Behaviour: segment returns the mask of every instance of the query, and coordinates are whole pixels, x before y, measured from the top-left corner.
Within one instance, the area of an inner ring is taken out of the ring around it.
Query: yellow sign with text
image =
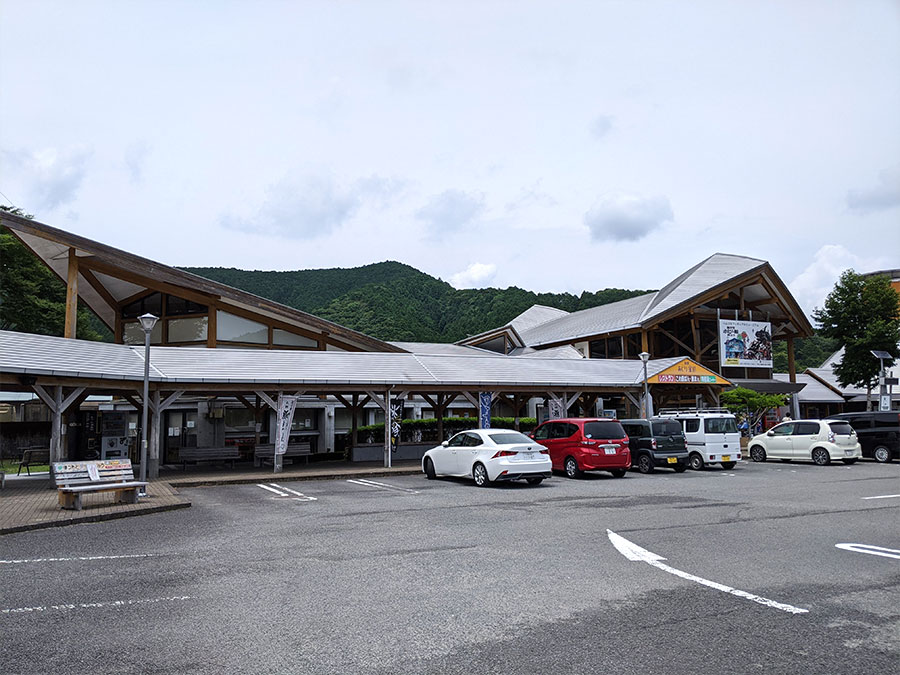
[[[680,362],[648,378],[648,384],[711,384],[728,386],[732,384],[720,375],[706,368],[690,359],[686,358]]]

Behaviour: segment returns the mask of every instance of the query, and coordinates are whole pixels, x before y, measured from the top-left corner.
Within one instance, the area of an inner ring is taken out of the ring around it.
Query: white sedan
[[[430,480],[440,475],[449,476],[472,477],[478,487],[483,487],[494,481],[506,481],[524,479],[530,484],[536,485],[552,475],[552,467],[548,449],[518,431],[498,429],[477,429],[458,433],[440,445],[425,452],[422,462],[423,471]]]

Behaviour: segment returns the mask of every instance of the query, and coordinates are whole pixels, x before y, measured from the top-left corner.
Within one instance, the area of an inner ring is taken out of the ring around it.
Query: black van
[[[854,412],[830,415],[828,419],[838,419],[848,421],[856,432],[860,443],[863,457],[872,458],[879,462],[885,463],[900,458],[900,412]]]
[[[632,466],[642,473],[652,473],[656,467],[672,468],[678,473],[684,472],[688,466],[688,455],[687,444],[681,425],[672,418],[657,418],[649,420],[641,419],[622,420],[621,424],[629,438]]]

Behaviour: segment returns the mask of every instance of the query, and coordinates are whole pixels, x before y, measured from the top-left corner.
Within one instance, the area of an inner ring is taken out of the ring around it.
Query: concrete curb
[[[148,507],[143,509],[110,513],[79,516],[62,520],[47,521],[3,528],[0,531],[0,536],[15,533],[94,522],[98,522],[145,515],[191,507],[191,501],[186,501],[181,503]]]

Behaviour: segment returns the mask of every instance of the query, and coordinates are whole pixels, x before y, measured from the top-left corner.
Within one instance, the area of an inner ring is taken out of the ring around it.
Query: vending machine
[[[123,412],[103,412],[101,419],[101,459],[127,459],[129,455],[129,440],[127,430],[127,414]]]

